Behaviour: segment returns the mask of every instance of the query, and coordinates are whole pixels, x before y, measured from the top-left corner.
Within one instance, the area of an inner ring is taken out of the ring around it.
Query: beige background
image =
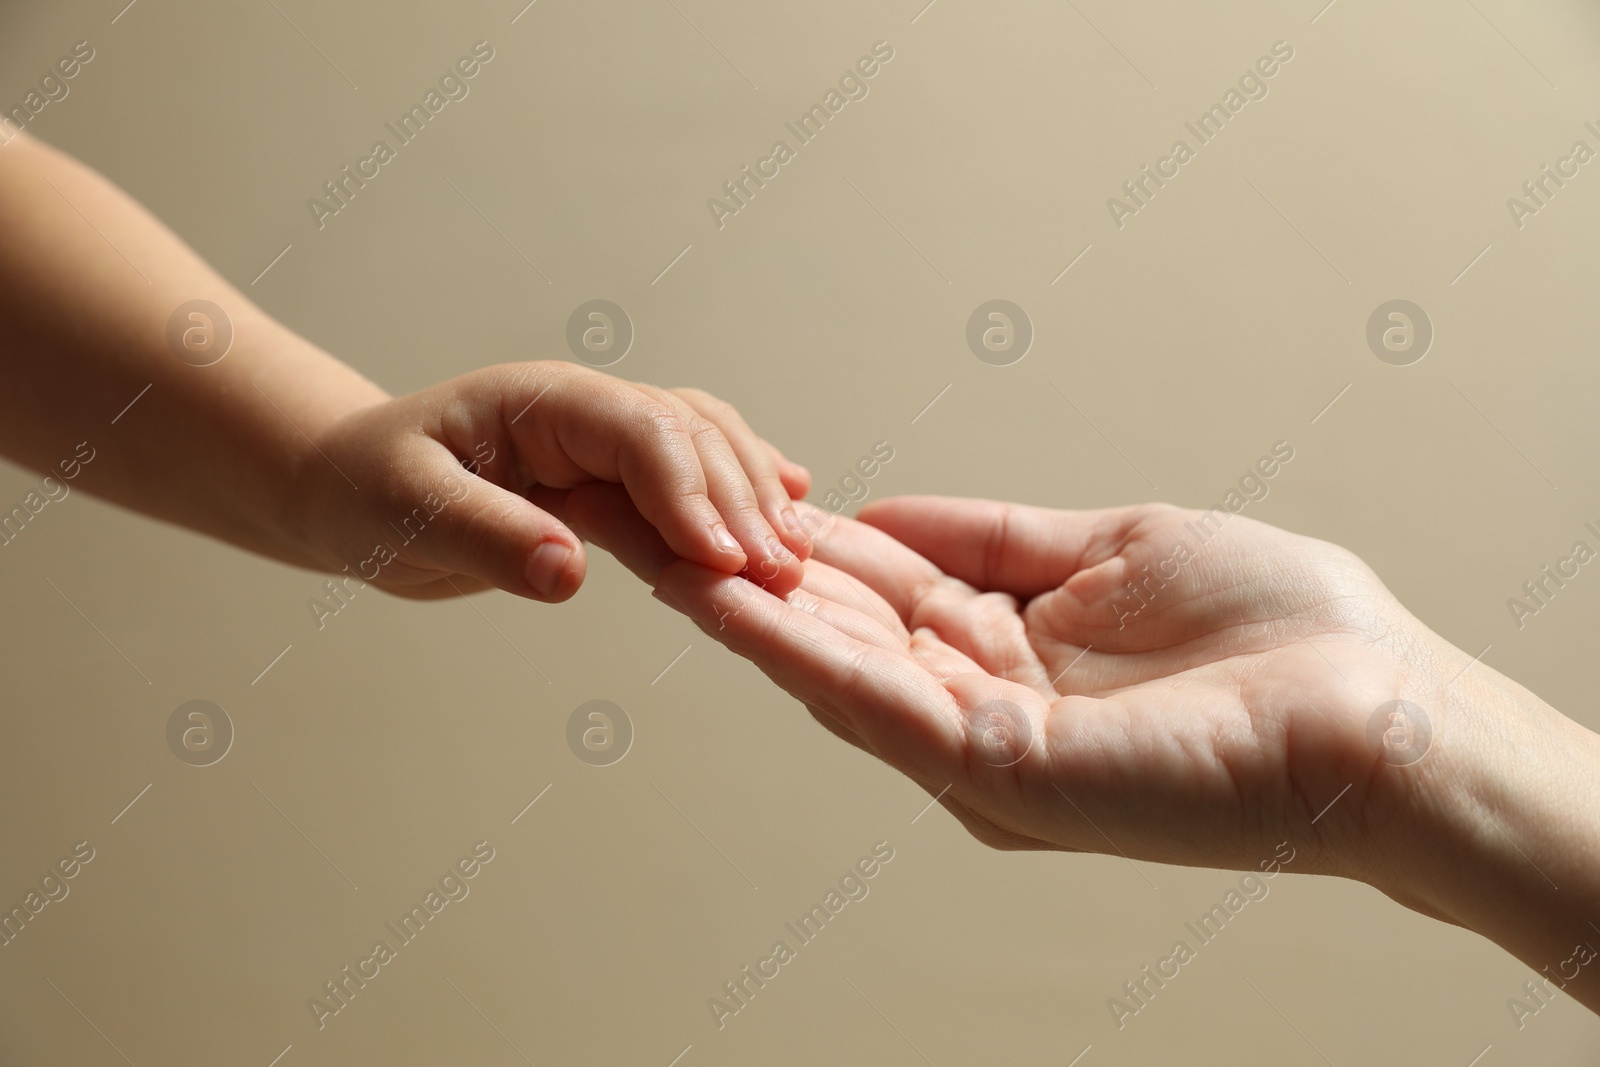
[[[877,439],[896,448],[872,494],[944,491],[1082,508],[1152,498],[1209,505],[1280,438],[1297,453],[1250,515],[1351,546],[1428,624],[1592,727],[1600,578],[1586,574],[1519,632],[1504,602],[1600,518],[1595,484],[1597,163],[1518,231],[1504,202],[1600,118],[1600,13],[1580,0],[1190,4],[907,2],[537,1],[439,5],[95,0],[95,4],[7,4],[0,18],[0,100],[9,106],[80,38],[98,55],[32,129],[112,176],[273,313],[397,393],[497,360],[563,358],[566,316],[595,296],[623,304],[639,333],[618,374],[718,391],[829,486]],[[707,1064],[1004,1063],[1109,1064],[1446,1064],[1592,1064],[1600,1023],[1564,999],[1517,1030],[1505,1004],[1531,972],[1478,937],[1420,918],[1356,883],[1283,877],[1120,1033],[1105,1003],[1238,876],[1093,857],[985,852],[915,787],[826,735],[794,703],[599,556],[578,599],[554,610],[495,595],[425,606],[366,591],[319,633],[306,606],[321,580],[74,495],[1,550],[0,899],[7,907],[79,839],[98,856],[0,957],[0,1063],[586,1063]],[[498,850],[471,890],[319,1033],[306,1003],[479,838]],[[705,1003],[880,838],[898,851],[871,888],[720,1033]],[[719,233],[704,203],[880,39],[897,53],[857,101]],[[320,233],[304,203],[481,38],[497,58]],[[1281,38],[1296,58],[1120,233],[1104,203]],[[964,345],[967,315],[995,296],[1020,303],[1038,330],[1032,352],[1011,368],[985,366]],[[599,770],[576,760],[563,739],[568,714],[597,696],[621,703],[638,731],[627,759]],[[198,696],[226,707],[238,736],[223,762],[197,770],[168,752],[164,725],[175,706]],[[1366,349],[1367,315],[1397,296],[1426,308],[1438,337],[1420,364],[1391,368]],[[36,476],[6,467],[0,500],[21,500]],[[93,425],[83,435],[114,449],[116,427]]]

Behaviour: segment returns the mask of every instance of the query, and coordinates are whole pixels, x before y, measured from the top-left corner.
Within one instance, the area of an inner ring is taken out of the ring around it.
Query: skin
[[[590,481],[618,484],[674,551],[722,574],[740,573],[784,593],[798,584],[809,545],[789,503],[808,488],[808,475],[755,435],[732,407],[703,392],[630,383],[564,361],[513,363],[481,369],[398,399],[271,318],[225,281],[155,218],[95,172],[23,134],[0,152],[0,454],[49,474],[85,440],[95,452],[76,485],[134,509],[292,564],[332,572],[348,567],[382,589],[412,597],[450,596],[492,586],[533,600],[560,601],[572,595],[585,576],[585,548],[573,533],[524,497],[535,486],[567,489]],[[168,343],[168,320],[179,306],[194,299],[212,300],[231,320],[235,339],[221,360],[202,367],[211,320],[190,319],[182,342],[202,357],[185,361]],[[406,543],[399,530],[421,507],[420,535]],[[381,566],[371,562],[379,545],[404,545]]]
[[[983,501],[912,498],[869,504],[857,522],[789,502],[807,491],[807,474],[754,435],[733,409],[705,393],[632,384],[561,362],[490,367],[396,399],[252,306],[158,222],[97,174],[22,136],[0,152],[0,452],[50,474],[86,440],[96,455],[79,485],[135,509],[293,564],[333,571],[358,564],[423,507],[425,529],[368,581],[402,595],[434,598],[491,586],[534,599],[563,600],[582,582],[585,554],[575,530],[618,555],[672,604],[799,698],[828,729],[909,775],[982,841],[998,848],[1109,852],[1163,862],[1252,870],[1293,842],[1294,870],[1362,879],[1419,912],[1483,933],[1599,1011],[1600,877],[1600,739],[1427,629],[1347,550],[1237,517],[1219,520],[1201,548],[1197,514],[1161,504],[1074,513]],[[176,306],[198,297],[223,306],[237,334],[225,358],[200,368],[168,348],[167,323]],[[1432,743],[1414,763],[1368,736],[1375,709],[1399,698],[1423,708]]]
[[[671,605],[802,701],[823,726],[913,778],[983,842],[997,848],[1103,852],[1159,862],[1256,871],[1285,840],[1296,850],[1292,870],[1366,881],[1408,907],[1489,937],[1593,1010],[1600,1010],[1600,874],[1600,738],[1448,643],[1407,612],[1363,562],[1344,549],[1240,517],[1213,515],[1201,548],[1200,513],[1158,504],[1073,513],[976,500],[905,498],[871,503],[857,521],[803,508],[815,545],[800,589],[780,597],[676,558],[615,492],[578,490],[558,506],[584,535],[615,552]],[[1432,728],[1432,742],[1414,763],[1404,747],[1369,740],[1369,724],[1382,704],[1401,698],[1422,707]],[[1162,578],[1133,598],[1126,583],[1146,581],[1146,565]],[[1172,563],[1179,541],[1191,550],[1184,565]]]

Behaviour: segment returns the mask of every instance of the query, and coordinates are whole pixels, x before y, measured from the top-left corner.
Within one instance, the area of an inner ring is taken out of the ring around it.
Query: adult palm
[[[1378,707],[1399,697],[1434,710],[1443,704],[1434,679],[1448,648],[1404,609],[1360,560],[1341,548],[1222,512],[1196,513],[1160,504],[1070,513],[976,500],[899,498],[870,505],[856,521],[810,510],[815,546],[801,588],[780,600],[739,579],[639,548],[644,537],[615,509],[590,505],[578,529],[593,529],[658,588],[656,593],[804,702],[823,725],[917,780],[981,840],[996,847],[1106,852],[1176,863],[1253,869],[1285,839],[1296,841],[1297,868],[1376,879],[1396,842],[1371,829],[1414,798],[1424,768],[1399,766],[1427,740],[1424,722],[1404,718],[1389,750],[1369,744],[1369,726]]]

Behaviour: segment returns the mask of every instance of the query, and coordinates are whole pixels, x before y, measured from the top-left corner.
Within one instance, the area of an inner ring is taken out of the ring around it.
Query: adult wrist
[[[1518,684],[1479,663],[1440,687],[1431,750],[1413,766],[1380,766],[1389,793],[1405,797],[1394,810],[1404,813],[1385,865],[1368,880],[1399,902],[1489,938],[1590,1006],[1600,1009],[1600,959],[1575,963],[1585,944],[1600,954],[1600,737],[1565,717]]]

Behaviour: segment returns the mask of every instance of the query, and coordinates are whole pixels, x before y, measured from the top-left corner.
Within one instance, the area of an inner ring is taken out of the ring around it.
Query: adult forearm
[[[1548,998],[1559,988],[1592,1009],[1600,1012],[1600,737],[1564,717],[1522,687],[1480,664],[1446,690],[1435,724],[1434,750],[1413,768],[1385,767],[1402,779],[1411,770],[1421,771],[1407,783],[1417,821],[1399,850],[1414,867],[1410,888],[1391,895],[1420,895],[1425,909],[1492,939],[1537,973],[1536,990]]]
[[[293,499],[297,470],[317,456],[309,441],[340,415],[385,398],[385,392],[257,309],[160,222],[103,177],[43,144],[21,136],[0,150],[0,350],[0,452],[59,481],[73,470],[73,485],[161,519],[176,522],[290,562],[315,563],[303,546]],[[198,299],[216,304],[227,318],[181,316],[176,343],[169,336],[169,321],[180,306]],[[221,361],[211,362],[228,330],[233,337]],[[87,452],[94,456],[89,464],[62,466]]]

